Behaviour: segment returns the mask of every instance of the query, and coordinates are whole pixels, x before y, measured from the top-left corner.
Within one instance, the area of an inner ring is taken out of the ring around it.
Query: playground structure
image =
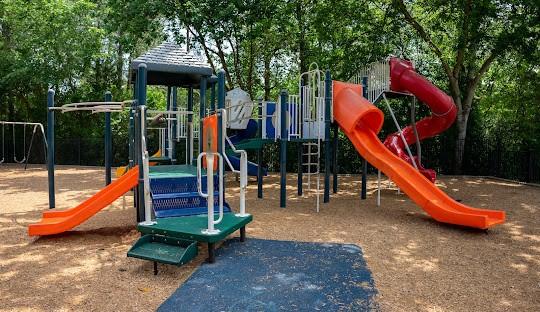
[[[455,120],[455,107],[449,97],[416,72],[410,62],[392,58],[387,62],[371,66],[359,76],[360,84],[332,81],[330,71],[322,72],[315,65],[299,77],[298,94],[289,94],[284,90],[277,101],[252,101],[243,90],[234,89],[226,93],[224,71],[214,76],[210,67],[172,44],[164,43],[133,61],[134,101],[114,102],[108,93],[104,102],[76,103],[55,107],[53,90],[48,93],[48,136],[49,206],[54,209],[54,111],[64,112],[86,110],[95,113],[105,113],[106,187],[88,200],[69,210],[44,212],[42,221],[29,226],[29,235],[49,235],[64,232],[80,224],[130,190],[134,189],[134,203],[137,213],[137,229],[143,235],[128,252],[128,256],[153,261],[156,274],[158,262],[176,265],[184,264],[197,255],[196,242],[207,243],[210,263],[215,261],[215,244],[239,229],[241,242],[245,239],[245,227],[253,218],[246,211],[245,194],[249,175],[257,175],[259,199],[263,196],[263,179],[265,172],[262,162],[263,145],[280,142],[280,207],[286,208],[286,180],[287,146],[289,142],[298,144],[298,195],[302,195],[305,175],[309,191],[315,176],[316,211],[320,210],[320,189],[323,184],[323,203],[330,202],[330,175],[333,175],[333,191],[337,192],[337,144],[338,126],[345,133],[364,160],[362,179],[362,199],[366,199],[366,170],[368,162],[384,173],[419,206],[439,222],[484,229],[504,222],[505,212],[472,208],[456,202],[434,185],[435,174],[421,165],[420,147],[414,157],[408,146],[446,130]],[[111,184],[110,151],[110,113],[130,110],[128,171]],[[432,115],[401,129],[386,98],[392,96],[417,97],[434,111]],[[224,201],[226,168],[239,176],[240,195],[238,214]],[[163,85],[167,87],[167,108],[163,111],[146,109],[147,85]],[[398,131],[382,143],[377,136],[384,119],[383,114],[371,101],[377,103],[382,99],[387,104]],[[160,156],[151,157],[147,147],[147,130],[158,128]],[[187,88],[187,105],[181,109],[177,102],[177,87]],[[184,142],[184,163],[179,165],[177,143]],[[257,163],[247,162],[247,150],[257,151]],[[199,89],[198,117],[194,108],[194,90]],[[324,150],[324,180],[320,181],[323,146]],[[166,125],[148,127],[148,123],[159,119]]]
[[[20,164],[25,163],[24,169],[26,170],[27,168],[35,138],[36,134],[40,134],[43,141],[44,150],[46,156],[47,150],[47,143],[43,126],[41,123],[25,122],[4,121],[0,121],[0,124],[2,128],[2,144],[2,157],[0,160],[0,164],[4,163],[7,159],[6,158],[6,127],[11,126],[13,157],[13,162]],[[18,126],[22,126],[23,139],[22,146],[22,159],[17,157],[17,142],[16,127]],[[26,138],[27,136],[27,127],[32,127],[32,132],[29,145],[27,150]]]

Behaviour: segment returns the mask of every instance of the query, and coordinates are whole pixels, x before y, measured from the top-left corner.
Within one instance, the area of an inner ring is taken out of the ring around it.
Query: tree
[[[447,78],[450,93],[458,109],[456,125],[457,131],[455,158],[455,171],[459,173],[462,169],[464,148],[466,139],[468,119],[475,100],[475,93],[485,74],[495,60],[504,58],[509,52],[528,53],[538,48],[538,41],[540,37],[539,24],[539,7],[534,0],[500,1],[478,0],[480,1],[464,0],[449,1],[439,0],[421,0],[407,5],[403,0],[393,0],[394,6],[407,23],[426,44],[431,52],[437,57]]]

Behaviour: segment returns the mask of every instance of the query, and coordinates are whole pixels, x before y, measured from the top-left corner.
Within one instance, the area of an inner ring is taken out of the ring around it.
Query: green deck
[[[150,166],[149,168],[150,174],[150,178],[173,178],[188,177],[192,177],[197,176],[197,167],[190,165],[161,165],[159,166]],[[203,169],[203,175],[205,172]]]
[[[247,225],[253,219],[251,215],[246,217],[238,217],[233,213],[225,213],[221,222],[214,227],[220,230],[220,233],[213,235],[202,234],[202,230],[207,229],[207,215],[201,215],[181,217],[176,217],[157,219],[157,224],[148,226],[144,225],[138,225],[137,229],[143,234],[158,234],[178,238],[193,240],[206,243],[214,243],[222,240],[234,232]],[[216,221],[219,215],[215,215]]]

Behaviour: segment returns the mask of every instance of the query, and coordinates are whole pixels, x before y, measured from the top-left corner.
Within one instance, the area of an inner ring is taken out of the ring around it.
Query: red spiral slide
[[[395,58],[390,59],[390,87],[392,91],[411,93],[424,103],[429,106],[432,111],[432,115],[424,118],[416,123],[417,132],[420,140],[433,137],[448,129],[454,123],[457,113],[457,109],[451,97],[439,89],[426,79],[415,71],[411,62]],[[413,162],[405,150],[405,145],[397,132],[388,136],[384,142],[385,146],[396,155],[410,164]],[[434,182],[436,178],[436,174],[434,170],[424,168],[416,156],[414,159],[420,172],[431,181]],[[410,125],[401,130],[408,145],[414,144],[416,140],[413,127]]]
[[[360,154],[371,164],[382,171],[393,181],[419,206],[436,220],[442,222],[482,229],[486,229],[495,225],[504,223],[506,212],[493,210],[473,208],[455,201],[442,191],[407,162],[390,151],[381,143],[377,135],[381,128],[384,120],[383,113],[362,96],[362,86],[334,81],[333,86],[333,106],[334,118]]]

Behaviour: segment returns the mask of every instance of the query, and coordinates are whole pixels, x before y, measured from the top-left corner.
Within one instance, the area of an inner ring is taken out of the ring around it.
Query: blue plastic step
[[[153,195],[162,194],[177,193],[198,192],[197,181],[197,177],[183,177],[179,178],[158,178],[150,180],[150,185],[151,191]],[[206,193],[206,177],[202,177],[202,188],[204,193]],[[218,189],[219,185],[218,177],[216,175],[214,178],[214,185],[216,190]]]
[[[207,213],[207,202],[206,198],[202,197],[198,194],[196,177],[179,177],[174,178],[167,178],[151,179],[150,183],[153,206],[154,211],[157,218],[187,216]],[[214,206],[215,212],[219,211],[218,202],[219,204],[218,181],[217,175],[214,179]],[[202,182],[203,192],[206,193],[206,177],[202,177]],[[224,212],[230,212],[231,210],[228,204],[224,203]]]

